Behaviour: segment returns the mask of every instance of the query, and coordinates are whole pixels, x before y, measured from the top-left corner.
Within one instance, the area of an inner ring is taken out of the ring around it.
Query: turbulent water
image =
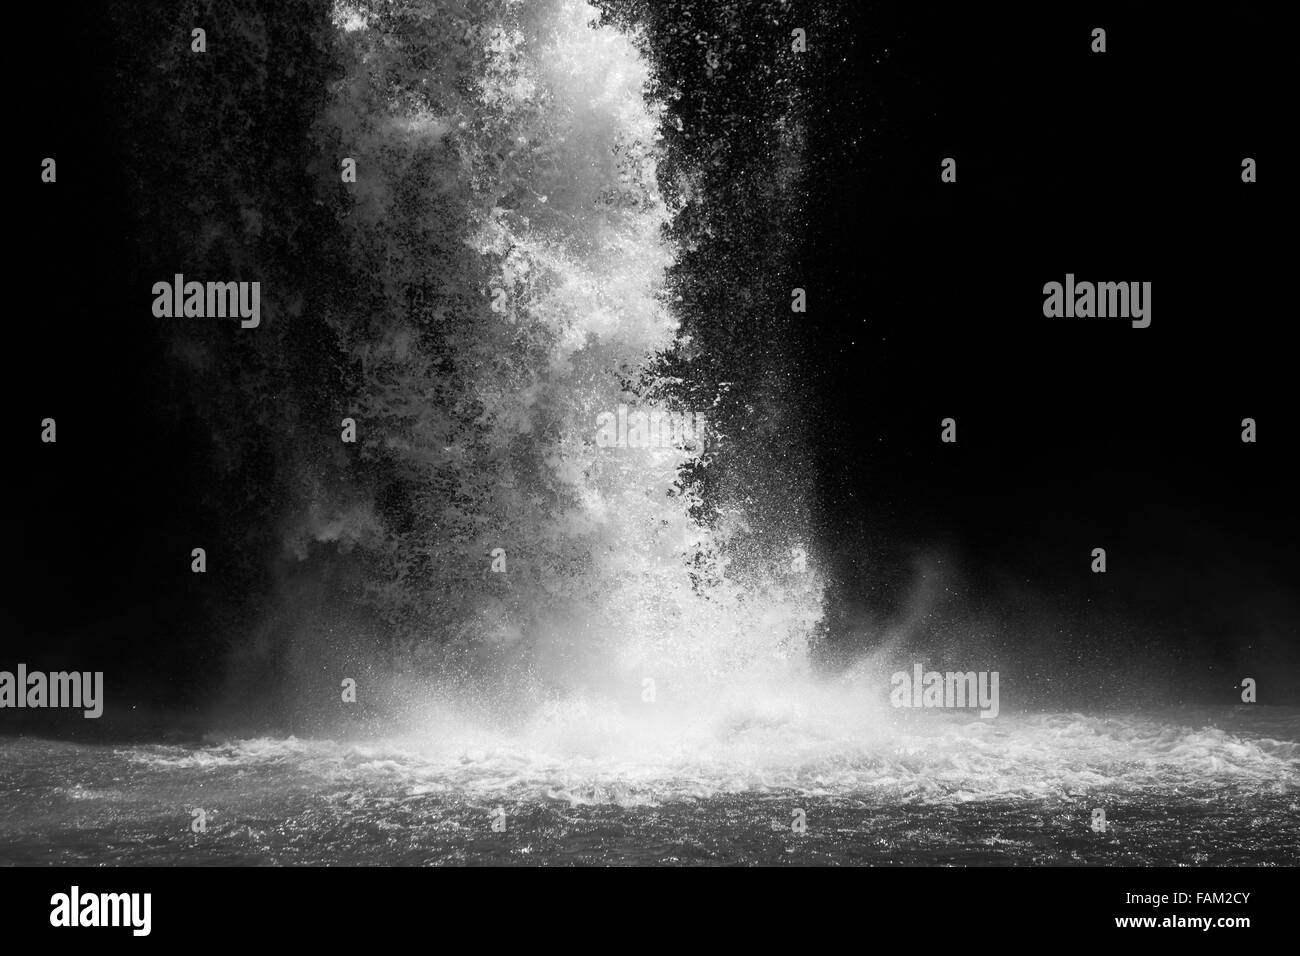
[[[733,571],[729,538],[748,521],[735,501],[716,500],[719,528],[699,526],[677,480],[699,449],[603,446],[596,425],[625,403],[656,411],[661,398],[629,389],[679,333],[663,277],[679,253],[663,230],[678,215],[697,223],[688,250],[709,237],[710,204],[679,157],[674,189],[659,195],[665,104],[644,101],[648,67],[629,38],[590,26],[598,11],[581,0],[484,4],[339,2],[340,81],[332,85],[320,154],[362,158],[343,227],[357,300],[324,311],[346,366],[365,370],[359,389],[336,404],[359,409],[364,452],[403,482],[406,514],[386,525],[362,470],[326,489],[319,460],[306,458],[288,551],[305,564],[329,548],[361,549],[386,572],[365,591],[371,602],[410,631],[412,659],[447,649],[500,679],[519,707],[504,715],[409,695],[399,725],[324,738],[216,737],[184,744],[84,744],[23,737],[0,740],[0,862],[11,864],[300,865],[484,863],[908,863],[1264,864],[1294,862],[1300,845],[1300,711],[1258,707],[1090,714],[892,710],[880,697],[889,681],[815,682],[805,650],[821,615],[819,575],[780,540],[768,548],[782,559],[769,575]],[[347,623],[304,621],[288,650],[260,632],[245,657],[269,656],[322,682],[299,689],[302,710],[339,706],[339,679],[357,674],[368,707],[370,661],[331,643]],[[190,91],[215,129],[247,129],[243,70],[223,97],[206,78]],[[311,415],[281,415],[280,380],[267,385],[277,413],[258,417],[220,390],[207,411],[268,428],[283,418],[285,447]],[[269,321],[257,340],[267,356],[294,355],[293,322]],[[214,355],[238,369],[242,356],[215,341],[177,347],[200,368]],[[708,394],[693,412],[709,414],[711,443],[728,437]],[[759,307],[724,302],[729,330]],[[736,474],[739,499],[753,500],[758,475]],[[244,43],[264,74],[276,59]],[[297,621],[307,613],[288,601],[280,616]],[[1092,829],[1095,809],[1106,811],[1105,832]],[[778,438],[780,456],[803,440]]]
[[[718,707],[713,722],[677,719],[669,713],[576,703],[550,709],[508,732],[489,732],[465,722],[435,717],[423,732],[384,739],[328,740],[255,738],[187,745],[85,745],[24,738],[0,743],[0,860],[10,864],[350,865],[660,863],[727,864],[1293,864],[1300,852],[1300,711],[1246,707],[1131,713],[1005,714],[991,721],[953,712],[874,714],[874,724],[846,722],[847,697],[822,707],[790,699],[743,710]],[[1106,832],[1091,829],[1093,809],[1106,810]],[[192,833],[193,810],[205,810],[206,831]]]

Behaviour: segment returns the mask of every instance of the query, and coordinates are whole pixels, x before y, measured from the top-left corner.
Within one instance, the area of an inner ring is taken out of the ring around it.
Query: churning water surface
[[[509,732],[489,731],[448,715],[431,716],[424,730],[386,739],[329,740],[256,738],[188,745],[87,745],[20,737],[0,744],[0,860],[10,864],[312,865],[481,863],[928,864],[1294,864],[1300,856],[1300,710],[1246,706],[1139,713],[1007,713],[988,721],[969,711],[875,712],[873,724],[847,722],[844,700],[810,708],[806,700],[775,700],[762,707],[682,720],[583,700],[554,705]],[[195,809],[206,813],[206,832],[191,832]],[[1093,810],[1105,810],[1105,832],[1093,829]]]

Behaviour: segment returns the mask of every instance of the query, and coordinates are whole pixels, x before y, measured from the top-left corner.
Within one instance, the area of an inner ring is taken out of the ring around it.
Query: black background
[[[1243,4],[1210,13],[1140,4],[1052,4],[943,11],[923,5],[865,10],[852,53],[834,82],[815,162],[821,185],[806,265],[814,276],[808,347],[819,397],[812,442],[825,500],[824,534],[847,592],[884,607],[905,600],[918,551],[959,570],[963,589],[980,601],[1067,628],[1072,653],[1101,649],[1121,668],[1155,649],[1182,663],[1209,699],[1232,700],[1215,667],[1259,666],[1261,650],[1292,669],[1268,674],[1274,691],[1294,696],[1297,613],[1290,343],[1278,178],[1243,185],[1240,162],[1248,155],[1268,169],[1281,117],[1277,22]],[[1152,282],[1152,325],[1140,330],[1121,320],[1050,320],[1043,317],[1043,284],[1088,279]],[[1093,547],[1107,550],[1107,574],[1088,570]],[[1246,416],[1258,421],[1259,444],[1239,441]],[[958,443],[940,443],[940,421],[957,420]],[[1090,52],[1092,28],[1107,29],[1107,53]],[[944,157],[958,160],[957,183],[939,181]],[[1108,634],[1087,623],[1117,623]]]

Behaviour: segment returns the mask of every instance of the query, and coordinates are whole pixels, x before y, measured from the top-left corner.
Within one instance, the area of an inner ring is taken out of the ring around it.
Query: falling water
[[[365,596],[404,627],[404,651],[365,672],[363,718],[324,717],[295,736],[213,735],[183,743],[90,745],[18,739],[0,743],[0,844],[9,862],[181,863],[688,862],[1023,862],[1230,863],[1293,860],[1299,840],[1300,714],[1285,710],[1163,708],[1091,713],[1028,711],[1009,698],[994,721],[969,711],[909,711],[890,706],[890,674],[908,659],[879,652],[836,674],[815,667],[813,653],[824,585],[815,566],[734,572],[729,528],[744,518],[739,502],[722,502],[727,519],[707,526],[691,518],[696,499],[680,472],[718,437],[662,448],[601,447],[597,420],[621,406],[708,418],[711,409],[682,409],[652,373],[654,356],[672,346],[680,322],[663,282],[675,251],[663,228],[674,215],[657,182],[663,111],[644,97],[647,68],[627,35],[593,26],[598,12],[580,0],[519,0],[492,22],[438,23],[438,36],[456,36],[475,72],[464,82],[456,45],[427,47],[434,7],[405,5],[407,34],[379,29],[378,7],[340,1],[335,22],[351,68],[334,91],[325,131],[383,174],[360,177],[346,230],[357,260],[374,266],[381,292],[375,314],[328,317],[367,369],[359,417],[373,425],[364,449],[399,472],[419,518],[402,532],[387,529],[369,492],[317,487],[285,541],[306,562],[317,544],[358,548],[386,565]],[[337,662],[355,661],[356,647],[308,627],[297,633],[288,661],[334,702]],[[477,315],[448,386],[446,366],[422,338],[421,323],[457,322],[457,303]],[[441,605],[421,581],[455,581],[462,599]],[[390,80],[424,55],[421,89]],[[462,572],[487,566],[499,546],[509,570]],[[1107,808],[1108,831],[1089,828],[1094,808]],[[207,811],[205,832],[189,829],[193,807]],[[685,182],[681,202],[700,201]]]

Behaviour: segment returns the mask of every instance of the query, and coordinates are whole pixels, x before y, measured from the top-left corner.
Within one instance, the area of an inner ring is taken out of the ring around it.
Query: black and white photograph
[[[325,894],[337,907],[379,888],[407,909],[454,886],[437,869],[608,870],[580,892],[595,910],[668,892],[693,897],[756,885],[780,908],[794,868],[843,871],[817,880],[903,919],[932,920],[936,900],[961,894],[1005,934],[1051,914],[1055,933],[1242,943],[1257,937],[1300,855],[1300,543],[1288,158],[1278,141],[1294,123],[1279,7],[1087,2],[993,5],[861,0],[97,0],[14,10],[6,171],[17,200],[9,247],[6,500],[19,519],[8,536],[0,649],[0,895],[5,927],[104,941],[217,939],[224,930],[186,910],[187,894]],[[732,870],[713,877],[635,877],[639,868]],[[1062,898],[1062,912],[1016,902],[1011,889]],[[489,873],[454,892],[510,895]],[[530,897],[561,881],[508,878]]]

